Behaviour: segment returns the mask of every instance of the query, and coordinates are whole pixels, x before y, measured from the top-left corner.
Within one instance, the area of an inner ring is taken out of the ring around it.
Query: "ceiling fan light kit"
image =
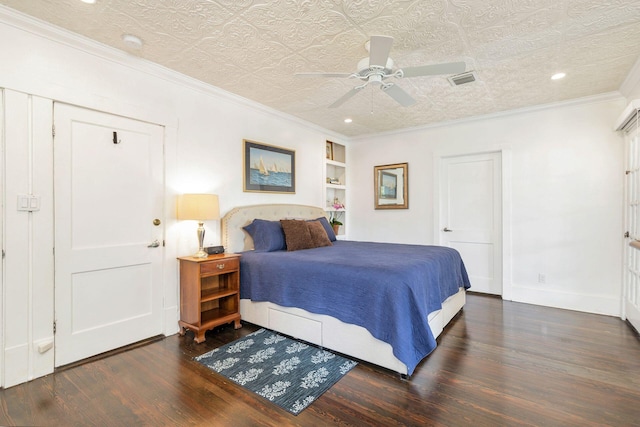
[[[329,106],[329,108],[336,108],[340,106],[370,84],[378,85],[382,91],[388,95],[401,105],[407,107],[417,102],[403,89],[394,83],[384,81],[391,78],[399,79],[406,78],[447,74],[457,74],[464,73],[466,66],[465,62],[456,62],[425,65],[393,70],[394,62],[389,56],[393,42],[393,38],[388,36],[372,36],[365,46],[369,51],[369,57],[361,59],[357,65],[357,73],[299,73],[298,76],[328,77],[342,77],[355,78],[361,80],[362,84],[356,86]]]

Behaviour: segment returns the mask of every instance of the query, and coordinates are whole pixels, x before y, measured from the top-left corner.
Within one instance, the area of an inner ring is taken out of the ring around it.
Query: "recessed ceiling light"
[[[130,48],[135,49],[141,49],[143,44],[142,40],[138,37],[134,35],[128,34],[122,35],[122,39],[125,45]]]
[[[97,1],[95,0],[80,0],[83,2],[89,4],[93,4]]]
[[[553,80],[558,80],[564,78],[566,75],[566,73],[562,72],[560,72],[555,74],[550,78]]]
[[[347,118],[343,120],[345,121],[343,122],[348,123],[352,123],[353,120],[351,118]]]

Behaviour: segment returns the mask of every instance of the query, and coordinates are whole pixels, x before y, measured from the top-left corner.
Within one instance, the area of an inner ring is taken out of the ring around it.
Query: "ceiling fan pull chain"
[[[370,91],[371,95],[371,115],[375,114],[374,113],[374,102],[373,97],[374,99],[373,92],[373,87]]]

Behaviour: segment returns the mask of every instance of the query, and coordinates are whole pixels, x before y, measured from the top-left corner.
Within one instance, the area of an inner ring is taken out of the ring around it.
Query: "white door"
[[[441,158],[440,196],[440,219],[439,236],[441,245],[454,248],[460,252],[470,278],[472,291],[502,295],[502,234],[501,153],[481,154]]]
[[[636,129],[627,138],[626,152],[627,164],[625,187],[626,197],[626,224],[629,240],[632,245],[627,245],[625,251],[624,282],[624,316],[636,329],[640,331],[640,244],[640,199],[640,135]]]
[[[162,221],[163,191],[163,127],[64,104],[55,103],[54,108],[55,275],[55,312],[56,318],[55,365],[60,366],[160,334],[162,330],[162,256],[163,228]]]

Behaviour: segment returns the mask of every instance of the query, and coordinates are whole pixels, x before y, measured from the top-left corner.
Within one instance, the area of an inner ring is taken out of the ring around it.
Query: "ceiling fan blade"
[[[445,63],[402,68],[401,70],[404,78],[410,77],[425,76],[445,74],[458,74],[465,71],[466,65],[464,62],[454,62],[450,63]]]
[[[369,54],[369,66],[378,66],[386,69],[387,62],[393,42],[393,38],[386,36],[371,36],[370,41]]]
[[[394,84],[390,84],[385,86],[381,86],[381,89],[390,96],[396,101],[403,106],[406,107],[410,106],[416,103],[415,99],[412,98],[408,93],[398,86]]]
[[[298,77],[349,77],[354,73],[315,73],[311,72],[309,73],[296,73],[295,76]]]
[[[348,92],[328,107],[331,108],[336,108],[340,106],[348,100],[359,92],[363,87],[359,86],[354,88]]]

